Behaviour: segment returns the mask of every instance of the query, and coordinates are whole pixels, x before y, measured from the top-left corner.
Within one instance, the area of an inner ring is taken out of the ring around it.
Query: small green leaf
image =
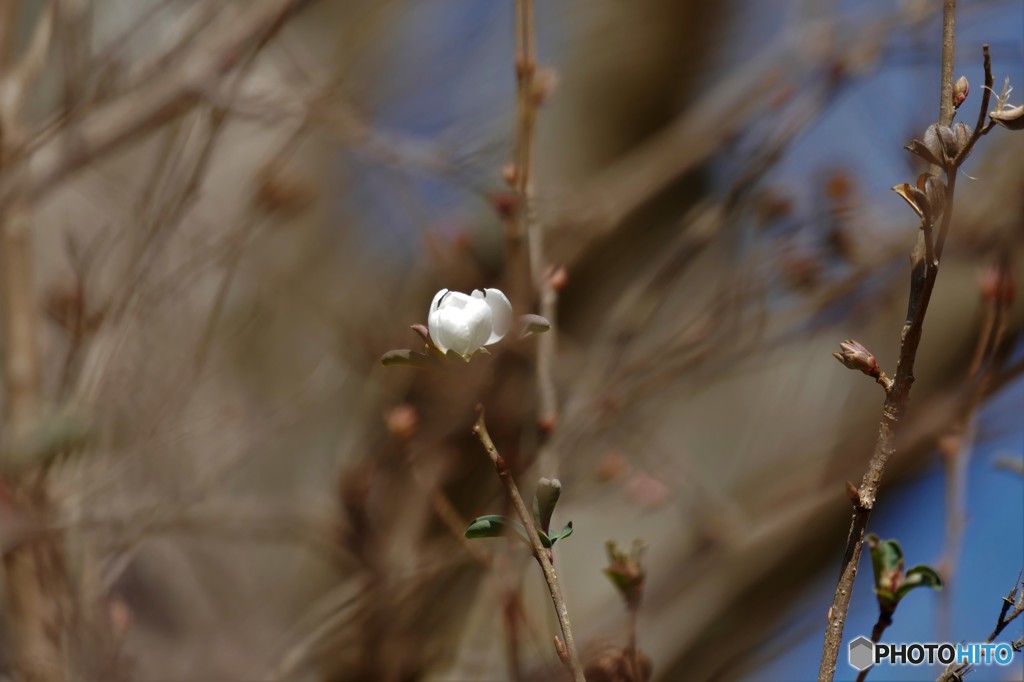
[[[873,569],[876,592],[887,591],[902,583],[903,559],[903,554],[900,544],[895,540],[883,540],[874,534],[870,534],[866,539],[870,551]]]
[[[570,520],[557,535],[552,536],[551,541],[552,545],[556,542],[560,540],[564,539],[568,537],[572,534],[573,530],[573,524]]]
[[[895,599],[898,601],[904,597],[909,591],[917,587],[929,587],[935,590],[941,590],[943,586],[941,578],[937,572],[929,566],[921,565],[912,568],[907,571],[904,581],[895,594]]]
[[[542,529],[541,531],[538,527],[537,532],[540,540],[543,547],[549,549],[553,546],[553,541]]]
[[[529,544],[525,531],[519,523],[509,521],[506,517],[499,515],[487,515],[476,518],[469,526],[463,535],[468,539],[502,537],[505,533],[506,528],[510,528],[515,531],[519,539]]]
[[[472,539],[494,537],[498,537],[502,536],[507,525],[508,521],[504,516],[498,515],[487,515],[475,519],[470,525],[465,532],[465,538]]]

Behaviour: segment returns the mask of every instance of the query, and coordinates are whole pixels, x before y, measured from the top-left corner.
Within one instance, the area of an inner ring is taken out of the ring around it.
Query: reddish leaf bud
[[[966,99],[969,93],[969,83],[966,77],[962,75],[952,84],[952,101],[954,108],[959,108]]]
[[[846,340],[840,344],[841,352],[834,352],[833,356],[847,368],[860,371],[865,374],[876,378],[880,376],[880,369],[875,358],[872,353],[865,348],[862,344],[852,340]]]

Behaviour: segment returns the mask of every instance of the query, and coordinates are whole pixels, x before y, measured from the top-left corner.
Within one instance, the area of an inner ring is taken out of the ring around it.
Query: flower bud
[[[473,354],[499,341],[508,333],[512,319],[512,306],[504,293],[497,289],[491,288],[482,291],[476,290],[470,295],[445,289],[438,291],[432,302],[428,316],[428,328],[431,341],[442,354],[452,351],[468,361]]]
[[[962,75],[952,84],[952,103],[955,108],[959,108],[966,99],[969,93],[969,83],[966,77]]]
[[[847,368],[860,371],[869,376],[876,378],[880,376],[880,369],[874,356],[861,344],[852,340],[846,340],[840,344],[841,352],[834,352],[833,356]]]
[[[548,533],[551,519],[561,493],[561,482],[557,479],[541,478],[537,484],[534,501],[534,511],[535,519],[544,533]]]

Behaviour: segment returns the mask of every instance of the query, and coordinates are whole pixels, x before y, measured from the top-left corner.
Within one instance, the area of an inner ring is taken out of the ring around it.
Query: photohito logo
[[[864,636],[860,636],[849,642],[848,659],[850,666],[861,671],[879,663],[885,662],[895,665],[929,665],[940,664],[945,665],[956,664],[987,665],[994,664],[1007,667],[1012,661],[1014,653],[1012,647],[1006,643],[882,643],[876,644]]]

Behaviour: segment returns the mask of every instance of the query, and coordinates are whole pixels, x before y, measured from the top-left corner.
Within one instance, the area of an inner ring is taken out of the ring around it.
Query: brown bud
[[[518,210],[519,204],[518,196],[512,192],[499,192],[492,195],[491,200],[493,207],[501,218],[506,220],[515,216]]]
[[[511,187],[514,187],[518,176],[517,167],[512,163],[507,163],[502,169],[502,176],[507,185]]]
[[[532,93],[534,104],[538,106],[542,105],[553,95],[557,88],[559,81],[559,76],[556,70],[547,66],[541,66],[535,72],[532,83]]]
[[[602,481],[609,482],[618,478],[626,474],[629,470],[629,463],[625,456],[619,451],[613,450],[607,453],[599,460],[596,471],[597,477]]]
[[[966,99],[969,93],[969,83],[966,77],[962,75],[952,84],[952,101],[954,108],[959,108]]]
[[[548,283],[554,291],[561,291],[567,286],[569,279],[568,272],[564,266],[558,266],[549,269],[548,276]]]
[[[556,635],[554,638],[555,649],[560,661],[564,663],[569,663],[569,658],[567,650],[563,642],[560,637]]]
[[[415,434],[418,427],[418,414],[416,408],[408,404],[401,404],[389,410],[385,417],[385,422],[388,430],[392,435],[401,440],[410,440]]]
[[[267,163],[259,170],[255,178],[255,203],[266,212],[296,213],[306,208],[315,199],[315,189],[312,182],[296,166],[275,160]]]
[[[547,414],[539,417],[537,421],[538,426],[543,433],[552,433],[557,428],[558,422],[558,414]]]

